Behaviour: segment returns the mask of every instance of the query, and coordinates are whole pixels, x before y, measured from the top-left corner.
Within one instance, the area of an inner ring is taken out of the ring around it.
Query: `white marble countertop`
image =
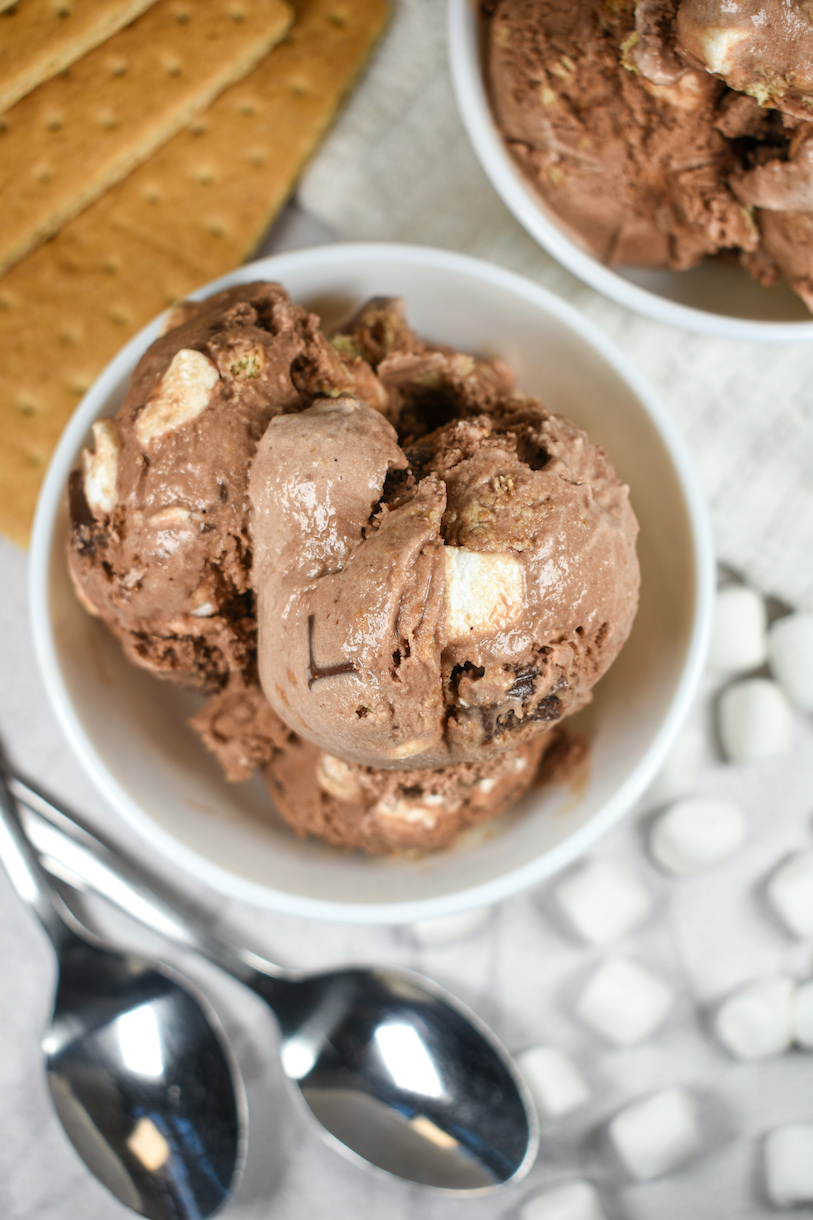
[[[795,1119],[813,1120],[813,1055],[796,1053],[750,1065],[732,1060],[707,1034],[709,1007],[728,990],[747,979],[785,969],[801,978],[811,972],[810,947],[791,940],[768,913],[760,890],[765,877],[787,852],[813,842],[813,725],[797,716],[792,754],[774,762],[736,770],[715,758],[710,724],[711,684],[693,713],[709,739],[708,757],[694,788],[738,799],[749,818],[750,839],[737,856],[712,873],[679,882],[669,881],[648,862],[637,813],[599,847],[623,858],[641,875],[655,898],[655,914],[622,948],[670,979],[678,990],[678,1003],[662,1029],[634,1050],[610,1051],[571,1015],[574,995],[602,953],[579,944],[556,922],[545,887],[506,901],[471,937],[445,946],[420,948],[406,929],[333,926],[259,912],[172,877],[196,902],[278,960],[317,967],[352,960],[399,962],[428,972],[456,992],[488,1021],[512,1050],[545,1041],[571,1052],[594,1090],[590,1105],[544,1136],[540,1159],[525,1183],[485,1199],[453,1200],[367,1173],[325,1146],[286,1093],[276,1061],[273,1023],[257,1000],[203,965],[168,950],[165,959],[181,964],[212,998],[232,1036],[249,1089],[251,1140],[246,1177],[223,1220],[336,1220],[385,1217],[389,1220],[485,1220],[512,1216],[523,1199],[549,1181],[586,1174],[599,1186],[609,1220],[747,1220],[775,1216],[764,1195],[760,1166],[760,1139],[773,1125]],[[48,1100],[39,1042],[52,998],[53,958],[43,935],[0,874],[0,1219],[9,1220],[117,1220],[130,1215],[90,1176],[64,1135]],[[133,832],[119,823],[74,760],[48,705],[35,665],[26,617],[26,554],[0,538],[0,738],[12,763],[74,806],[136,857],[147,858]],[[606,1144],[606,1121],[627,1101],[674,1082],[694,1088],[700,1098],[705,1140],[702,1155],[686,1168],[649,1185],[630,1184]],[[265,251],[323,240],[329,233],[290,210],[274,231]],[[94,907],[101,926],[132,944],[158,947],[158,943],[102,907]]]

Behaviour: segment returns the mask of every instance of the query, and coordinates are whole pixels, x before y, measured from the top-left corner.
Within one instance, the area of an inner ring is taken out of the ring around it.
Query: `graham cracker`
[[[7,109],[28,93],[107,39],[146,10],[155,0],[27,0],[16,5],[16,0],[0,0],[0,80],[0,111]],[[14,12],[3,12],[15,5]]]
[[[4,336],[0,368],[0,530],[24,545],[28,535],[40,484],[52,452],[68,418],[103,367],[145,322],[194,288],[201,279],[195,269],[137,238],[105,224],[100,217],[89,218],[90,209],[0,280],[0,328]]]
[[[205,281],[242,262],[257,246],[270,221],[287,199],[300,172],[331,121],[341,99],[351,85],[382,30],[387,14],[386,0],[296,0],[295,22],[287,36],[262,64],[237,85],[224,92],[209,110],[116,188],[105,200],[109,220],[194,263]]]
[[[0,196],[3,200],[3,219],[0,228],[0,271],[12,265],[179,131],[227,86],[246,74],[284,34],[293,15],[284,0],[207,0],[206,5],[186,0],[160,0],[137,21],[72,66],[67,72],[45,83],[0,117]]]
[[[145,199],[145,189],[151,186],[147,165],[78,216],[53,239],[7,273],[0,282],[0,530],[25,546],[41,481],[51,451],[82,394],[116,352],[151,317],[210,278],[225,272],[249,255],[292,190],[299,171],[319,140],[381,31],[387,12],[384,0],[296,0],[296,23],[291,33],[241,85],[230,88],[208,112],[161,151],[163,199]],[[205,147],[225,173],[206,183],[197,173],[204,163],[191,153]],[[225,226],[219,237],[210,230],[213,219]],[[251,115],[239,109],[250,104],[257,107]]]

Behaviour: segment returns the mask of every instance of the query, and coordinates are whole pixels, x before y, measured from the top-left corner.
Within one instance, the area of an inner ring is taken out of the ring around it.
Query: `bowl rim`
[[[530,189],[523,184],[520,172],[513,164],[493,120],[477,57],[471,53],[470,22],[476,18],[476,7],[471,0],[448,0],[447,23],[449,65],[458,109],[470,141],[482,168],[507,207],[534,240],[568,270],[591,287],[620,304],[653,320],[709,336],[764,342],[801,342],[813,340],[813,321],[781,322],[762,321],[721,314],[678,303],[630,282],[589,254],[567,235],[561,227],[545,215],[541,206],[534,201]]]
[[[709,641],[716,576],[711,526],[689,452],[663,402],[631,362],[601,330],[555,294],[510,271],[469,256],[433,248],[391,243],[340,243],[273,255],[244,265],[189,294],[195,300],[239,283],[266,278],[284,283],[288,272],[316,267],[351,267],[390,259],[432,271],[453,272],[505,291],[555,316],[592,347],[626,383],[652,421],[666,449],[683,496],[693,554],[694,598],[693,620],[683,668],[667,712],[646,753],[605,805],[586,823],[548,851],[499,877],[452,893],[388,903],[345,902],[291,894],[240,876],[198,853],[157,824],[114,777],[92,743],[74,708],[60,670],[50,611],[49,589],[54,530],[68,475],[89,429],[117,384],[156,336],[161,314],[135,335],[103,370],[74,412],[54,452],[41,490],[34,522],[29,569],[29,606],[35,656],[50,703],[81,765],[109,803],[153,848],[220,893],[258,906],[297,916],[355,923],[396,924],[448,915],[501,900],[559,871],[582,855],[625,814],[650,783],[685,718],[702,676]]]

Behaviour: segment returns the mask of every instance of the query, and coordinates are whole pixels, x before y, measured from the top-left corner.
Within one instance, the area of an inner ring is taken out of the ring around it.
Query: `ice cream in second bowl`
[[[482,7],[488,12],[487,78],[495,119],[513,159],[565,231],[606,266],[687,270],[711,255],[735,261],[764,286],[786,280],[810,309],[813,302],[813,17],[803,0],[586,0],[568,5],[546,0],[497,0]]]
[[[627,494],[602,450],[574,425],[515,389],[508,367],[417,338],[397,301],[374,300],[328,341],[315,319],[275,285],[261,283],[233,289],[175,313],[170,330],[143,355],[117,418],[100,422],[72,480],[71,570],[79,596],[120,638],[130,659],[162,676],[210,691],[213,699],[192,721],[234,779],[263,767],[279,811],[300,831],[376,852],[442,847],[467,826],[497,814],[533,782],[542,759],[561,744],[560,721],[590,700],[590,689],[615,658],[631,628],[638,597],[637,526]]]

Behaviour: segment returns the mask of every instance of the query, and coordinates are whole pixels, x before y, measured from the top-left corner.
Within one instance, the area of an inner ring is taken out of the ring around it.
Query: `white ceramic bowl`
[[[495,827],[473,835],[453,849],[421,860],[383,859],[343,853],[314,840],[300,841],[276,816],[260,777],[245,785],[228,785],[185,721],[201,700],[128,664],[112,636],[80,607],[70,587],[64,555],[67,524],[65,484],[94,419],[116,412],[138,358],[157,335],[158,319],[148,326],[113,360],[83,400],[60,441],[42,491],[31,550],[31,610],[37,658],[50,699],[79,758],[115,809],[141,832],[157,852],[232,896],[295,914],[350,921],[404,922],[498,900],[550,874],[579,855],[624,814],[652,777],[687,709],[704,667],[714,576],[709,526],[687,453],[659,399],[612,343],[564,302],[522,278],[490,265],[447,252],[403,246],[339,245],[281,255],[245,266],[200,291],[203,296],[236,283],[265,278],[283,283],[296,301],[315,307],[329,326],[373,294],[402,294],[417,332],[468,351],[501,356],[516,368],[520,386],[575,420],[608,449],[621,477],[628,482],[641,524],[642,603],[630,638],[587,711],[594,736],[589,779],[580,793],[561,788],[535,792]]]
[[[483,69],[485,22],[473,0],[449,0],[448,23],[450,68],[461,116],[479,161],[501,198],[530,235],[565,267],[589,285],[623,305],[653,319],[704,334],[761,341],[813,340],[813,319],[802,301],[785,283],[766,290],[737,266],[711,261],[689,271],[610,269],[597,260],[565,232],[554,214],[531,187],[508,152],[494,122],[488,100]]]

